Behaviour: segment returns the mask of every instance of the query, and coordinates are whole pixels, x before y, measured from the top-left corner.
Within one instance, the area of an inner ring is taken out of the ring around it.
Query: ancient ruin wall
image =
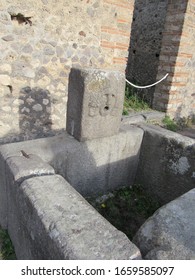
[[[153,0],[149,1],[135,0],[135,9],[134,9],[132,26],[130,46],[129,52],[129,56],[127,68],[127,75],[130,79],[134,79],[138,82],[143,84],[155,82],[155,78],[157,73],[157,69],[161,47],[162,35],[164,28],[164,23],[166,15],[167,0],[161,1],[157,1]]]
[[[69,72],[72,67],[87,67],[125,71],[130,35],[131,17],[133,13],[134,0],[81,0],[77,1],[63,0],[38,0],[34,1],[26,0],[1,0],[0,5],[0,98],[1,102],[0,115],[0,143],[11,142],[46,136],[65,129],[66,119],[66,109]]]
[[[128,79],[133,82],[137,84],[143,85],[147,85],[156,82],[156,78],[158,71],[159,59],[164,28],[165,18],[166,18],[167,6],[168,0],[163,0],[159,1],[153,0],[148,1],[144,0],[135,0],[130,43],[128,62],[126,71]],[[154,88],[148,88],[150,89],[140,90],[138,93],[151,103],[153,98]]]
[[[127,69],[127,74],[128,78],[136,83],[143,85],[149,84],[155,82],[163,77],[166,73],[170,73],[168,79],[155,87],[138,91],[138,93],[147,100],[154,109],[167,112],[173,119],[193,117],[195,113],[194,73],[195,61],[195,46],[194,42],[195,38],[195,16],[195,4],[194,0],[183,0],[173,1],[161,0],[157,1],[151,0],[135,0],[130,43],[129,55]]]
[[[163,36],[161,52],[157,78],[161,78],[164,73],[169,73],[168,79],[163,83],[156,86],[154,97],[154,108],[165,111],[172,117],[176,118],[187,118],[190,116],[194,116],[195,112],[195,92],[194,88],[195,74],[195,11],[195,0],[186,1],[180,0],[178,1],[170,1],[168,7],[164,32]]]

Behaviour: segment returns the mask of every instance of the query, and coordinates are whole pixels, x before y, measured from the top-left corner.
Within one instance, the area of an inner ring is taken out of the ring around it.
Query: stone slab
[[[19,150],[15,153],[13,153],[13,157],[0,152],[0,194],[1,192],[0,199],[0,224],[3,228],[7,228],[7,221],[8,207],[7,203],[9,190],[7,185],[9,181],[14,181],[20,183],[26,179],[36,176],[47,175],[55,174],[54,168],[44,161],[38,156],[34,154],[29,154],[24,152],[24,150],[22,154],[21,150]],[[22,142],[20,148],[25,146]],[[9,149],[11,151],[12,144]],[[9,148],[9,143],[8,146]]]
[[[152,111],[150,112],[146,112],[142,113],[142,114],[146,121],[162,121],[162,118],[163,120],[166,114],[162,112]]]
[[[47,163],[42,160],[39,156],[32,154],[22,154],[22,152],[21,151],[21,156],[17,156],[9,157],[7,160],[7,164],[8,168],[9,168],[14,180],[19,183],[20,183],[26,179],[31,177],[38,176],[55,174],[55,172],[53,168]]]
[[[101,138],[83,142],[74,141],[60,153],[56,153],[55,157],[51,163],[57,173],[61,175],[78,191],[84,196],[94,196],[106,193],[119,187],[133,184],[137,169],[139,159],[139,155],[143,134],[143,130],[136,128],[123,126],[120,130],[119,134],[109,137]]]
[[[191,125],[191,127],[185,128],[182,130],[177,132],[179,133],[184,136],[185,136],[195,139],[195,125]]]
[[[118,133],[120,125],[123,106],[125,87],[125,77],[121,72],[105,70],[89,69],[82,70],[72,68],[69,78],[69,88],[67,108],[67,124],[66,128],[68,133],[73,136],[78,140],[81,141],[110,136]]]
[[[162,205],[174,199],[195,187],[195,162],[194,158],[195,152],[195,140],[189,138],[168,130],[152,125],[146,125],[139,125],[144,131],[144,135],[141,148],[139,163],[136,176],[136,183],[141,184],[144,188],[146,192],[156,198]]]
[[[145,117],[144,119],[143,115],[139,114],[131,114],[127,116],[123,116],[122,118],[122,122],[124,125],[127,124],[134,124],[141,123],[145,122]]]
[[[148,122],[155,121],[163,121],[161,120],[165,117],[165,113],[161,112],[153,111],[149,111],[147,112],[143,112],[131,113],[127,116],[123,116],[122,119],[122,123],[125,124],[136,124]]]
[[[3,156],[0,152],[0,224],[3,229],[6,229],[7,227],[7,198],[6,181],[5,170],[6,168],[5,161]]]
[[[142,226],[137,233],[133,240],[137,245],[140,249],[145,259],[162,260],[184,260],[195,259],[195,193],[195,189],[192,190],[183,195],[162,207],[154,213],[154,215],[147,220]]]
[[[8,219],[8,229],[14,245],[18,259],[46,259],[50,260],[63,259],[70,259],[74,260],[81,259],[93,260],[102,259],[137,259],[141,258],[139,250],[126,236],[125,234],[119,231],[107,221],[90,205],[86,201],[86,200],[59,175],[51,175],[31,178],[26,180],[19,186],[14,185],[10,186],[12,201],[10,208]]]
[[[83,195],[96,195],[102,194],[121,186],[133,184],[137,169],[139,158],[139,154],[143,136],[143,130],[137,127],[121,126],[119,134],[113,136],[82,142],[78,141],[67,133],[62,134],[57,136],[34,140],[2,145],[0,148],[0,154],[2,157],[2,174],[5,174],[5,170],[3,166],[3,161],[8,159],[10,157],[21,157],[21,150],[24,150],[28,154],[38,155],[44,161],[51,165],[54,169],[56,173],[62,176],[78,191]]]

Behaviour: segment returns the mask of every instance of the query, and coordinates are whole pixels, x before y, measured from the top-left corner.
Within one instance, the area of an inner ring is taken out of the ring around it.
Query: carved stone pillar
[[[72,69],[69,78],[69,87],[67,111],[67,132],[73,136],[79,141],[83,141],[97,138],[110,136],[118,133],[120,124],[123,106],[125,83],[125,77],[122,73],[115,71],[88,69]]]

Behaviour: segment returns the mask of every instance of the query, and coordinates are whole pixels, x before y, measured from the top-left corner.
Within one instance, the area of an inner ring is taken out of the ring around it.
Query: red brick
[[[179,71],[175,72],[169,73],[169,77],[170,77],[174,78],[172,77],[178,78],[179,77],[184,78],[185,76],[185,78],[189,76],[189,73],[187,72],[177,72]]]
[[[101,44],[102,47],[114,49],[127,50],[129,46],[128,44],[124,44],[116,42],[102,41]]]
[[[181,99],[171,99],[173,100],[169,100],[169,104],[178,104],[178,105],[183,103],[183,100]]]
[[[133,8],[133,7],[132,3],[128,3],[124,1],[118,0],[113,1],[115,0],[104,0],[104,3],[118,6],[119,7],[132,10]]]
[[[172,75],[175,77],[188,77],[189,75],[189,73],[187,72],[177,72]]]
[[[169,85],[179,87],[185,87],[186,85],[186,83],[178,82],[173,82],[169,83]]]
[[[127,58],[126,57],[122,58],[124,57],[114,57],[113,60],[126,61],[127,61]]]
[[[170,90],[169,93],[169,95],[175,95],[179,94],[179,92],[175,90]]]
[[[115,43],[113,43],[106,41],[102,41],[101,44],[102,47],[114,49],[115,47]]]
[[[182,67],[186,65],[184,64],[186,63],[177,61],[173,64],[171,65],[173,66],[177,67],[175,66]]]
[[[129,24],[130,23],[129,19],[125,19],[119,18],[117,20],[118,23],[124,23]]]
[[[104,32],[111,34],[117,34],[123,36],[130,37],[130,33],[116,28],[106,27],[108,26],[102,26],[101,31]]]
[[[128,48],[129,46],[129,44],[119,43],[121,42],[116,42],[116,46],[124,47]]]
[[[178,54],[178,58],[179,57],[192,58],[193,55],[188,53],[182,53],[182,52]]]
[[[113,63],[116,64],[126,64],[127,60],[127,58],[115,57],[113,59]]]

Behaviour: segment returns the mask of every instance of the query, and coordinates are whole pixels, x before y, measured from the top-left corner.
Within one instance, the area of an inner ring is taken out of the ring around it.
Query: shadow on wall
[[[65,130],[52,130],[51,103],[51,95],[49,91],[38,87],[33,88],[25,87],[20,90],[20,94],[18,99],[19,109],[18,107],[19,129],[19,133],[13,132],[12,130],[8,133],[4,137],[0,138],[0,144],[10,143],[40,138],[51,136],[58,134]],[[52,102],[56,102],[53,99]],[[65,125],[65,118],[64,123]]]
[[[130,42],[129,51],[128,61],[126,71],[127,75],[127,79],[139,85],[147,85],[156,82],[156,77],[157,77],[161,47],[165,21],[166,17],[167,8],[168,0],[158,1],[154,0],[144,4],[142,0],[135,0]],[[154,87],[146,89],[141,89],[137,90],[137,94],[146,101],[147,101],[150,106],[152,105],[154,91]]]
[[[133,185],[135,177],[138,163],[140,147],[136,144],[131,147],[130,133],[127,134],[123,133],[119,136],[109,137],[110,141],[105,138],[84,142],[80,142],[65,133],[63,148],[55,151],[50,163],[55,170],[55,172],[65,178],[79,193],[85,197],[88,196],[96,196],[101,195],[118,188],[125,186]],[[136,142],[141,145],[142,131]],[[114,150],[114,146],[119,146],[119,150]],[[126,145],[132,148],[132,150],[127,148]]]
[[[52,123],[51,116],[51,104],[50,91],[46,90],[36,87],[31,89],[30,87],[26,87],[21,89],[20,93],[19,120],[19,125],[21,134],[26,135],[26,137],[32,138],[35,134],[37,138],[46,136],[47,133],[51,131],[52,127],[51,128]]]

